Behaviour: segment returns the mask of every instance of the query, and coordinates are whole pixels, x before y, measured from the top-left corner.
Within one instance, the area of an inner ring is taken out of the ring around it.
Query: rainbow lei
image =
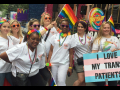
[[[62,33],[62,30],[60,30],[59,33],[60,34],[59,37],[59,47],[63,45],[64,41],[65,41],[67,36],[71,35],[71,33],[69,31],[67,34],[65,33],[66,34]],[[60,35],[62,37],[66,37],[65,38],[61,44],[60,41]]]
[[[4,22],[8,21],[5,19],[1,19],[0,22],[0,27]]]
[[[69,31],[68,34],[64,33],[66,34],[62,33],[62,30],[59,31],[61,37],[65,37],[71,35],[71,33]]]
[[[41,36],[40,31],[35,29],[30,30],[27,34],[27,37],[30,37],[28,36],[32,34],[30,33],[37,32],[39,35],[39,39]]]

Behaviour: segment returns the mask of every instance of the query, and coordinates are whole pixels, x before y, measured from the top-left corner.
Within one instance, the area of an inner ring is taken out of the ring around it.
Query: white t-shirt
[[[50,44],[51,45],[48,40],[53,36],[53,35],[58,33],[55,28],[54,26],[53,28],[51,28],[50,32],[46,41],[45,43],[47,58],[49,53],[50,48]],[[48,30],[43,36],[43,40],[44,40],[48,32]],[[40,30],[39,31],[43,30],[45,28],[42,26],[40,26]]]
[[[24,42],[24,43],[17,45],[11,49],[7,50],[6,52],[8,56],[10,62],[12,62],[12,68],[11,70],[14,77],[16,77],[16,71],[17,68],[17,72],[22,73],[29,74],[30,69],[31,65],[30,59],[29,58],[28,49],[26,43],[28,42]],[[36,75],[39,71],[40,66],[40,62],[41,58],[44,53],[44,50],[42,45],[40,44],[38,44],[37,49],[37,56],[36,58],[37,62],[35,62],[32,66],[31,71],[29,77]],[[30,55],[32,62],[34,57],[35,51],[35,49],[33,52],[29,49],[29,50]],[[16,68],[15,70],[15,65],[16,67]]]
[[[98,50],[100,52],[112,51],[110,50],[117,48],[115,49],[120,49],[120,43],[117,37],[113,36],[110,37],[112,38],[108,38],[102,37],[102,38],[100,42],[100,44],[98,44],[98,41],[94,42],[93,45],[92,50]],[[96,44],[96,42],[97,42],[97,43]]]
[[[81,57],[83,57],[83,54],[86,54],[86,53],[91,53],[92,50],[92,46],[91,46],[93,42],[94,39],[91,35],[88,34],[86,34],[86,43],[85,43],[85,34],[83,35],[83,37],[78,37],[78,34],[77,33],[73,34],[73,37],[76,43],[76,45],[75,44],[74,51],[76,52],[74,53],[74,60],[75,60],[75,62],[77,62],[77,59]],[[81,40],[81,42],[80,41]],[[81,42],[82,42],[82,43]],[[84,45],[85,44],[85,45]]]
[[[45,42],[42,38],[40,43],[43,47],[44,49],[44,54],[41,58],[40,63],[40,69],[44,68],[45,66],[45,59],[46,53]]]
[[[15,38],[16,37],[11,36],[7,36],[9,40],[9,49],[8,46],[8,40],[2,37],[0,37],[0,43],[1,41],[0,46],[0,54],[6,51],[14,46],[14,45],[19,44],[20,40]],[[1,59],[0,62],[0,73],[4,73],[11,72],[11,66],[12,68],[11,64]]]
[[[52,36],[49,41],[53,46],[53,51],[52,56],[50,62],[53,64],[64,64],[69,63],[69,49],[74,47],[75,45],[75,43],[72,37],[72,35],[67,36],[65,40],[65,36],[64,38],[60,38],[60,40],[61,44],[64,40],[64,42],[60,48],[59,45],[59,33],[57,34]]]

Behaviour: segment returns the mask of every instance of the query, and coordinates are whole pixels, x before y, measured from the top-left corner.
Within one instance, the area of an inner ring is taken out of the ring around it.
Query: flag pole
[[[66,4],[65,4],[59,13],[55,20],[56,21],[57,20],[60,13]]]
[[[56,85],[57,87],[57,85],[53,76],[51,71],[49,69],[49,71],[51,74],[52,78],[53,78]]]

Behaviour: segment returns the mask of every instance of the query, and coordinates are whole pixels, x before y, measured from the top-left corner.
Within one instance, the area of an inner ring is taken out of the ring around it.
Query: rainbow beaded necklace
[[[68,36],[72,34],[69,32],[66,34],[67,33],[62,33],[62,30],[60,30],[59,33],[59,47],[62,46],[67,37]],[[62,37],[66,37],[65,38],[61,44],[60,40],[60,36]]]

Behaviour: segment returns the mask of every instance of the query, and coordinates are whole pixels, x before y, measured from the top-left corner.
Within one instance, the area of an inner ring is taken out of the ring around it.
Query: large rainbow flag
[[[70,23],[69,22],[69,27],[70,29],[74,26],[77,21],[77,17],[75,15],[73,11],[69,5],[70,4],[65,4],[58,16],[58,17],[63,18],[68,18]]]
[[[114,22],[113,21],[112,14],[108,20],[108,21],[111,25],[112,29],[112,35],[115,36],[116,36],[116,32],[114,26]]]

